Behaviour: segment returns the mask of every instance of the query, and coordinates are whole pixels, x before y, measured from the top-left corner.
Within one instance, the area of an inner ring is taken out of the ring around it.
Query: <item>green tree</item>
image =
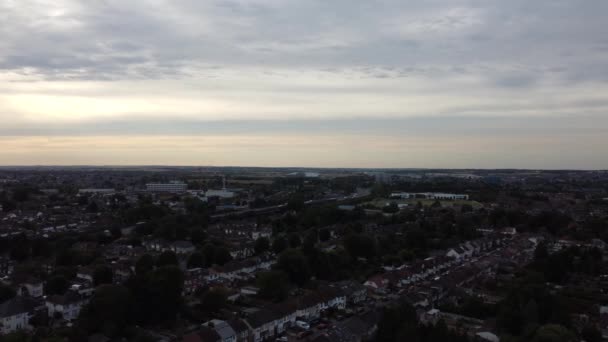
[[[196,245],[200,245],[206,240],[207,236],[206,232],[201,228],[197,227],[191,230],[191,242]]]
[[[582,329],[581,334],[581,336],[585,342],[601,342],[602,340],[602,335],[601,331],[596,328],[595,326],[591,325],[587,325]]]
[[[352,258],[357,258],[359,257],[370,258],[376,255],[376,245],[375,241],[372,237],[362,234],[351,234],[346,236],[344,240],[344,244],[345,248]]]
[[[196,268],[200,268],[205,266],[205,262],[203,254],[199,252],[193,252],[189,257],[187,262],[187,266],[189,269]]]
[[[382,209],[383,212],[388,213],[395,213],[399,212],[399,208],[397,203],[393,202],[391,202],[391,203],[383,208]]]
[[[13,200],[17,202],[24,202],[28,200],[32,191],[31,190],[30,188],[22,186],[21,186],[13,190]]]
[[[276,268],[286,273],[289,277],[290,281],[300,286],[306,283],[310,278],[311,274],[305,257],[299,250],[293,249],[287,249],[279,255],[278,262],[277,260]]]
[[[310,229],[307,234],[302,245],[302,247],[303,251],[307,254],[312,253],[319,239],[318,236],[318,231],[315,229]]]
[[[19,331],[11,333],[10,333],[0,337],[0,341],[3,342],[33,342],[32,340],[33,338],[27,333],[23,331]]]
[[[175,318],[182,304],[182,299],[181,295],[183,290],[184,276],[178,267],[174,266],[162,266],[143,276],[138,276],[130,280],[128,284],[135,301],[134,307],[135,311],[134,316],[139,324],[159,324],[172,322]]]
[[[381,183],[378,182],[373,185],[372,190],[372,195],[375,197],[381,198],[385,198],[389,196],[390,194],[390,190],[385,184]]]
[[[468,213],[473,212],[473,209],[472,205],[468,204],[463,204],[461,207],[461,213]]]
[[[323,228],[319,230],[319,239],[321,242],[325,242],[329,240],[331,238],[331,234],[330,230],[326,228]]]
[[[156,263],[158,267],[165,266],[169,266],[173,265],[175,266],[179,264],[177,257],[177,255],[172,251],[163,251],[159,256]]]
[[[577,341],[576,337],[571,331],[564,327],[559,325],[553,324],[548,324],[539,328],[534,335],[532,342],[573,342]]]
[[[311,274],[315,276],[317,279],[328,280],[335,280],[339,278],[339,277],[336,271],[338,267],[335,264],[335,260],[332,259],[328,253],[322,251],[317,248],[313,248],[313,249],[306,253],[307,262],[310,268]]]
[[[93,213],[95,213],[99,211],[99,207],[96,201],[90,201],[87,207],[87,211]]]
[[[270,244],[269,239],[265,237],[259,237],[255,242],[254,246],[254,250],[257,255],[261,254],[269,250]]]
[[[81,196],[79,194],[78,199],[78,205],[80,206],[84,206],[88,204],[89,203],[89,199],[88,196],[85,195]]]
[[[216,313],[226,306],[227,296],[225,290],[221,289],[211,289],[203,294],[201,298],[201,307],[206,311],[212,313]]]
[[[401,302],[385,308],[378,324],[378,328],[376,338],[376,342],[419,341],[420,341],[420,335],[417,326],[418,323],[415,309],[410,304],[403,302]]]
[[[155,263],[154,259],[151,255],[147,254],[143,254],[137,261],[135,267],[136,274],[141,275],[145,274],[153,270],[155,265]]]
[[[526,305],[524,307],[522,312],[524,321],[529,324],[535,324],[539,323],[539,309],[537,304],[535,300],[534,299],[530,299]]]
[[[292,248],[298,248],[301,244],[302,242],[300,237],[297,233],[293,233],[289,235],[289,246]]]
[[[289,277],[285,272],[281,271],[271,271],[267,272],[262,272],[257,275],[256,283],[260,290],[259,292],[259,296],[265,299],[274,301],[279,302],[284,300],[287,298],[289,290]]]
[[[98,286],[104,284],[112,284],[113,280],[113,272],[111,268],[107,266],[103,265],[95,268],[93,275],[93,281],[95,286]]]
[[[134,337],[133,338],[132,342],[157,342],[157,339],[151,336],[144,332],[140,332]]]
[[[289,199],[287,205],[288,210],[296,211],[300,211],[305,207],[305,203],[303,197],[299,194],[293,194]]]
[[[534,254],[535,261],[541,261],[547,259],[549,255],[546,243],[542,242],[537,245],[535,249]]]
[[[89,334],[99,332],[110,337],[114,337],[122,334],[131,321],[131,316],[132,298],[127,288],[120,285],[101,285],[95,292],[88,305],[83,309],[78,322]]]
[[[204,202],[197,198],[193,197],[189,197],[184,200],[184,202],[186,210],[189,214],[199,214],[206,215],[208,212],[208,207],[207,203]]]
[[[216,247],[215,245],[209,242],[204,245],[201,251],[204,257],[205,263],[206,261],[206,266],[212,266],[213,264],[215,259]]]
[[[279,254],[286,249],[288,244],[286,239],[282,236],[278,236],[280,237],[275,238],[272,244],[272,249],[275,254]]]
[[[229,250],[226,247],[223,246],[216,248],[214,256],[214,263],[219,265],[223,265],[232,260],[232,257]]]
[[[0,303],[3,303],[8,300],[15,297],[16,293],[15,292],[12,288],[6,285],[0,283]]]
[[[64,276],[56,275],[49,278],[45,284],[44,289],[45,294],[50,295],[60,295],[64,294],[67,290],[70,284],[68,280]]]
[[[2,207],[2,211],[6,213],[6,212],[10,212],[16,210],[17,208],[17,204],[16,202],[11,200],[6,199],[1,201],[0,202],[0,203]]]

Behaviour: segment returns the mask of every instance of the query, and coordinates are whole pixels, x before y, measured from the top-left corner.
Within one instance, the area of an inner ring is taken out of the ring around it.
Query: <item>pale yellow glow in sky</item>
[[[442,0],[430,1],[224,0],[115,0],[93,1],[71,0],[0,0],[0,164],[146,164],[404,167],[608,168],[608,63],[608,44],[606,40],[607,1],[566,1]]]
[[[295,136],[275,135],[271,136],[155,136],[116,137],[110,136],[45,138],[41,137],[0,137],[1,146],[0,159],[7,165],[202,165],[229,166],[307,166],[312,165],[322,167],[402,167],[406,165],[423,165],[427,167],[456,167],[467,168],[473,163],[479,167],[506,167],[523,159],[528,160],[530,167],[560,168],[563,162],[575,162],[576,159],[564,160],[560,155],[579,151],[578,156],[582,161],[592,155],[606,156],[579,143],[575,137],[566,141],[543,137],[515,141],[508,138],[495,139],[491,144],[482,139],[465,137],[456,141],[448,138],[434,137],[424,140],[418,138],[371,136],[364,140],[356,136]],[[547,153],[547,148],[557,143],[566,146],[562,150]],[[499,145],[503,153],[496,157],[495,150]],[[594,137],[595,142],[600,142],[603,137]]]
[[[391,79],[373,78],[354,70],[339,75],[311,70],[292,71],[277,69],[274,74],[266,74],[263,70],[247,69],[226,71],[220,79],[211,77],[201,70],[200,74],[176,80],[116,81],[50,81],[18,78],[16,82],[0,81],[0,117],[8,126],[21,120],[30,123],[95,121],[142,117],[185,118],[196,120],[281,120],[306,119],[393,118],[472,115],[477,116],[546,116],[568,114],[584,109],[586,113],[603,113],[605,106],[584,107],[581,102],[603,101],[608,86],[599,87],[595,84],[579,84],[566,87],[548,86],[530,89],[524,97],[519,89],[489,88],[483,78],[470,76],[446,77],[440,82],[421,76]]]
[[[487,89],[482,79],[467,77],[448,78],[439,85],[423,77],[399,79],[375,79],[355,73],[329,77],[322,72],[282,72],[283,76],[261,75],[258,71],[244,70],[239,75],[229,72],[222,80],[188,76],[181,80],[119,81],[25,81],[0,83],[4,91],[0,98],[0,116],[5,130],[1,139],[0,164],[12,165],[29,164],[97,165],[142,164],[361,167],[513,167],[562,168],[571,165],[583,165],[588,168],[604,168],[608,162],[607,150],[599,147],[606,144],[606,136],[600,133],[574,135],[566,130],[563,134],[526,133],[496,137],[478,131],[471,135],[450,131],[449,127],[460,115],[486,117],[521,117],[523,128],[527,117],[565,115],[582,107],[586,114],[601,113],[605,107],[594,105],[608,90],[581,84],[570,88],[550,87],[533,90],[525,97],[509,89]],[[316,133],[314,128],[294,135],[280,131],[227,134],[221,132],[181,133],[145,135],[145,125],[157,119],[170,120],[166,129],[171,129],[171,121],[180,119],[201,122],[241,120],[320,120],[317,127],[322,128],[324,120],[349,120],[355,123],[358,119],[419,118],[425,120],[435,116],[442,118],[415,136],[365,132],[365,128],[359,133]],[[144,133],[99,135],[91,132],[79,137],[78,125],[102,123],[108,124],[125,119],[132,120]],[[44,127],[67,126],[73,127],[71,134],[45,134]],[[38,134],[26,133],[34,125],[42,125]],[[27,131],[19,136],[10,133],[21,130]],[[575,92],[586,96],[574,97]]]

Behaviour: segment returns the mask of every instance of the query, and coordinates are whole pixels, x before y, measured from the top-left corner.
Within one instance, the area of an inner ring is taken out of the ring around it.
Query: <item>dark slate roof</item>
[[[249,329],[245,322],[241,319],[232,319],[228,321],[228,323],[237,334],[239,334],[248,330]]]
[[[195,246],[189,241],[185,241],[181,240],[180,241],[176,241],[172,244],[176,247],[179,248],[192,248]]]
[[[364,336],[372,331],[377,324],[379,320],[379,316],[375,311],[370,311],[360,316],[355,316],[350,318],[339,324],[339,327],[346,331],[350,334],[356,336]]]
[[[2,304],[0,304],[0,317],[8,317],[28,312],[31,313],[39,306],[37,301],[29,297],[25,297],[17,296],[17,297],[10,299]]]
[[[246,320],[252,328],[256,328],[280,318],[281,315],[277,312],[272,311],[267,309],[261,309],[256,312],[249,315]]]
[[[214,329],[205,327],[202,327],[198,334],[203,342],[217,342],[221,341],[221,337]]]
[[[63,305],[76,303],[84,301],[83,300],[83,298],[77,293],[73,291],[69,291],[62,295],[55,295],[48,298],[47,301],[54,304],[59,305]]]
[[[183,336],[182,342],[217,342],[221,341],[221,338],[214,329],[208,327],[202,326],[198,331],[194,332],[188,334]]]

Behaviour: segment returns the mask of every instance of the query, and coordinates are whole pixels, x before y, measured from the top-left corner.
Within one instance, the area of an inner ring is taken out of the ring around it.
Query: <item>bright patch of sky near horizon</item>
[[[82,1],[4,0],[0,4],[0,164],[146,164],[373,167],[431,167],[608,168],[608,24],[608,2],[599,0],[435,0],[422,2],[334,0],[235,0],[207,1],[185,0]]]

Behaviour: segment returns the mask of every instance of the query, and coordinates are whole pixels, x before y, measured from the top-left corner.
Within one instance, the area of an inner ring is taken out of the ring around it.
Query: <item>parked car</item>
[[[310,324],[306,322],[298,320],[295,323],[297,327],[307,330],[310,329]]]

